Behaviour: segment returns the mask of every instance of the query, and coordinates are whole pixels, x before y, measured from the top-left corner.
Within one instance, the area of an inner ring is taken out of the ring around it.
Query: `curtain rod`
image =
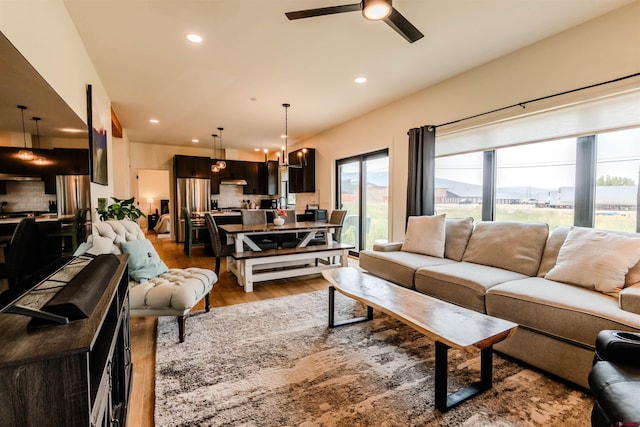
[[[453,124],[490,114],[512,108],[519,107],[525,108],[526,104],[539,101],[588,89],[620,81],[631,78],[640,76],[640,73],[633,74],[611,80],[590,85],[570,90],[525,101],[504,107],[485,112],[460,119],[442,124],[433,126],[435,128]]]

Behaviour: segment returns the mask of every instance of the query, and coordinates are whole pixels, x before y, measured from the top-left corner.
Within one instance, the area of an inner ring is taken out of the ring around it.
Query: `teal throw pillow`
[[[159,257],[155,249],[148,239],[141,240],[125,241],[120,244],[122,252],[129,255],[128,263],[129,271],[129,276],[134,280],[138,282],[150,279],[168,271],[168,267],[164,263]]]

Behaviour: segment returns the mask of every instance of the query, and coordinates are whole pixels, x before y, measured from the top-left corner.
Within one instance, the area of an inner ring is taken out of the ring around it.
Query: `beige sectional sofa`
[[[431,228],[419,230],[410,221],[404,242],[377,244],[373,250],[360,251],[360,267],[369,272],[404,287],[477,311],[518,323],[519,327],[515,335],[495,346],[496,350],[587,388],[587,377],[592,365],[596,335],[601,329],[640,330],[640,235],[574,227],[558,227],[549,234],[548,225],[506,222],[479,222],[474,226],[471,219],[442,219],[444,232]],[[436,254],[430,244],[430,236],[444,241],[444,251],[436,244]]]

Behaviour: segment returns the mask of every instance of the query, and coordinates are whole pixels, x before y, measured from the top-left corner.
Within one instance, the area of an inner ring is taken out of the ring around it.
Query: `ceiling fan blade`
[[[290,12],[286,12],[285,14],[289,20],[299,19],[313,17],[327,15],[361,10],[361,4],[359,3],[346,5],[328,7],[313,9],[303,10]]]
[[[412,24],[401,14],[393,7],[391,14],[386,18],[384,18],[384,22],[386,23],[402,36],[408,41],[412,43],[424,37],[424,35]]]

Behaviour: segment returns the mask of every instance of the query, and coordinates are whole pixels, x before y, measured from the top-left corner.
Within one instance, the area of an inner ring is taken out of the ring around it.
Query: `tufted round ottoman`
[[[205,309],[208,313],[210,308],[209,293],[217,279],[216,274],[210,270],[192,267],[183,269],[169,269],[169,271],[151,279],[140,283],[133,281],[129,281],[130,295],[130,316],[134,317],[175,315],[178,319],[180,343],[184,341],[185,327],[185,317],[194,305],[204,297],[205,301]]]

